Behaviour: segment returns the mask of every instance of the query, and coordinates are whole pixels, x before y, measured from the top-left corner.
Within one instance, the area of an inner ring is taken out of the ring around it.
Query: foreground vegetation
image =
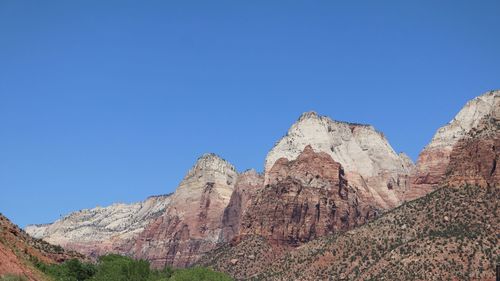
[[[150,268],[149,262],[142,260],[135,260],[128,257],[112,254],[100,257],[99,261],[95,264],[82,262],[76,259],[69,260],[61,264],[55,264],[49,265],[35,260],[35,266],[41,271],[55,281],[190,281],[194,280],[207,281],[221,281],[232,280],[230,277],[222,273],[213,271],[207,268],[197,267],[185,269],[175,269],[167,267],[162,270],[155,270]],[[21,277],[11,276],[0,277],[0,281],[16,281],[26,280]]]

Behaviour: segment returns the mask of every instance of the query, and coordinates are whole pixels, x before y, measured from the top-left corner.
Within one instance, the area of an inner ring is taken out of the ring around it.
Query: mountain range
[[[468,102],[449,123],[439,129],[420,155],[416,164],[404,153],[396,153],[383,134],[370,125],[336,121],[313,112],[304,112],[268,153],[262,174],[250,169],[241,173],[230,163],[213,153],[203,154],[186,174],[174,193],[151,197],[135,204],[118,204],[73,212],[50,224],[26,226],[25,231],[36,240],[56,245],[70,251],[80,252],[92,260],[106,253],[116,253],[150,261],[153,267],[205,265],[228,273],[237,279],[276,280],[431,280],[449,279],[454,280],[494,280],[494,266],[500,256],[499,230],[500,172],[497,167],[500,143],[500,91],[490,91]]]

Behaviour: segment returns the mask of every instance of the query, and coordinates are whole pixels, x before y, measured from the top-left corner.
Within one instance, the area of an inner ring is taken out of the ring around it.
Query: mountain
[[[312,239],[330,234],[340,230],[352,228],[365,222],[377,214],[367,203],[362,201],[346,179],[342,166],[331,158],[331,156],[323,152],[316,153],[309,144],[296,159],[291,161],[285,158],[280,158],[267,173],[267,185],[258,192],[246,211],[241,224],[239,233],[241,237],[256,235],[264,236],[273,243],[293,246],[297,246]]]
[[[211,265],[243,278],[268,272],[272,262],[311,246],[320,241],[362,229],[365,224],[375,220],[380,221],[395,209],[411,200],[422,197],[444,186],[474,185],[494,193],[499,184],[498,155],[499,139],[500,91],[491,91],[469,102],[450,123],[441,128],[420,155],[416,166],[404,153],[396,153],[382,133],[368,125],[336,121],[312,112],[304,113],[290,128],[285,136],[277,142],[267,155],[263,174],[250,170],[239,174],[233,165],[214,154],[206,154],[200,157],[179,185],[173,194],[153,197],[136,204],[118,204],[75,212],[51,224],[28,226],[25,230],[32,235],[58,245],[77,250],[94,257],[111,252],[148,260],[156,269],[168,265],[184,267],[196,264]],[[424,206],[431,209],[447,202],[432,201],[437,205]],[[425,219],[413,217],[418,220],[425,224]],[[455,213],[446,213],[449,219]],[[429,226],[437,223],[431,220]],[[491,221],[493,227],[499,225]],[[385,229],[391,227],[380,224]]]
[[[225,208],[228,204],[238,175],[234,166],[214,154],[206,154],[200,157],[184,178],[174,193],[169,195],[153,196],[142,202],[131,204],[115,204],[104,208],[100,207],[78,211],[70,214],[51,224],[43,225],[31,225],[26,227],[26,231],[33,236],[58,245],[81,252],[90,256],[95,257],[111,252],[149,260],[154,267],[161,268],[167,264],[179,267],[187,266],[196,260],[199,255],[214,248],[219,239],[222,227],[221,218]]]
[[[330,179],[331,185],[321,183],[318,195],[334,186],[339,193],[345,186],[350,187],[347,197],[357,203],[344,205],[345,214],[361,214],[362,221],[355,221],[352,225],[357,227],[338,227],[330,210],[330,220],[326,226],[337,227],[336,231],[324,232],[315,240],[308,238],[304,229],[316,229],[316,223],[325,212],[313,208],[309,211],[307,200],[317,198],[313,194],[301,195],[308,182],[324,182],[326,175],[314,170],[315,165],[319,165],[320,170],[328,165],[339,164],[325,169],[335,174],[344,167],[340,163],[318,160],[304,165],[302,174],[292,167],[299,166],[304,154],[317,153],[307,145],[296,160],[280,159],[266,173],[266,185],[260,193],[266,194],[254,200],[257,207],[246,211],[256,221],[241,225],[256,229],[202,257],[200,264],[225,271],[239,279],[246,279],[254,276],[266,280],[323,280],[330,276],[346,280],[439,280],[442,275],[443,279],[460,280],[486,280],[492,277],[495,261],[499,254],[499,237],[496,231],[500,225],[498,204],[500,183],[498,164],[500,137],[500,91],[492,91],[469,102],[450,123],[441,128],[421,154],[416,168],[408,169],[407,181],[400,198],[403,206],[384,213],[376,220],[377,202],[362,196],[363,192],[345,176]],[[291,240],[296,247],[283,249],[283,243],[275,243],[279,239]],[[439,190],[416,201],[404,203],[408,200],[424,196],[434,190]],[[330,197],[336,205],[344,198]],[[458,245],[454,239],[464,240],[464,234],[468,240]],[[297,137],[285,142],[289,146],[293,144]],[[351,216],[345,216],[341,222],[348,222]],[[317,118],[315,114],[307,114],[307,118]],[[449,227],[443,230],[443,219]],[[374,219],[368,226],[359,226]],[[421,257],[428,252],[431,258]],[[474,276],[464,276],[467,271]],[[463,253],[473,254],[472,258]]]
[[[361,197],[380,209],[390,209],[402,203],[404,199],[403,194],[408,187],[408,178],[414,167],[410,159],[404,154],[397,154],[387,141],[383,134],[375,130],[373,126],[336,121],[324,116],[320,116],[314,112],[307,112],[302,115],[296,123],[291,126],[286,136],[279,140],[268,154],[265,161],[265,168],[266,174],[278,159],[283,158],[290,160],[296,159],[306,146],[310,145],[315,152],[323,152],[329,155],[343,167],[346,178],[351,186],[359,191]]]
[[[141,234],[130,245],[129,253],[135,257],[148,260],[156,267],[162,267],[166,265],[172,265],[178,267],[184,267],[190,265],[198,259],[200,255],[215,248],[219,240],[222,228],[221,219],[225,208],[228,204],[238,175],[233,165],[214,154],[205,154],[200,158],[192,169],[187,174],[173,195],[170,204],[162,215],[149,224]]]
[[[484,147],[488,147],[496,151],[498,156],[498,146],[493,144],[498,141],[499,136],[500,108],[500,91],[490,91],[468,102],[450,122],[438,130],[430,142],[420,154],[417,164],[417,172],[413,181],[415,185],[438,185],[443,183],[449,175],[450,171],[455,170],[455,173],[460,172],[453,167],[457,164],[459,155],[467,156],[466,149],[473,150],[474,144],[478,145],[485,144]],[[490,168],[487,172],[494,170],[492,165],[497,162],[487,161]],[[487,168],[481,166],[481,170]],[[480,170],[474,172],[475,175]]]
[[[296,246],[315,238],[360,225],[384,211],[398,206],[405,200],[410,188],[409,181],[414,169],[412,161],[404,153],[396,154],[382,133],[375,130],[372,126],[336,121],[313,112],[305,112],[289,129],[287,135],[277,142],[266,157],[263,184],[250,186],[246,190],[243,204],[231,204],[224,213],[237,214],[238,220],[228,220],[231,225],[231,235],[225,235],[225,241],[245,239],[246,236],[261,235],[283,246]],[[242,195],[236,191],[231,201],[239,202]],[[237,221],[240,225],[235,227]]]
[[[500,224],[500,187],[491,187],[463,186],[456,188],[442,188],[424,197],[404,204],[369,223],[348,231],[317,239],[291,251],[283,253],[277,257],[266,257],[264,253],[273,248],[263,239],[251,239],[232,247],[226,246],[214,251],[211,256],[204,257],[200,263],[227,272],[239,279],[270,280],[495,280],[495,267],[500,256],[500,246],[497,228]]]
[[[339,122],[311,113],[304,113],[290,129],[288,135],[273,148],[266,159],[266,168],[263,176],[251,170],[239,175],[233,165],[214,154],[206,154],[200,157],[173,194],[166,196],[156,196],[135,204],[117,204],[74,212],[51,224],[26,226],[26,231],[35,237],[95,257],[112,252],[149,260],[155,268],[170,265],[180,267],[189,266],[198,260],[201,255],[212,250],[222,243],[254,234],[268,234],[275,237],[274,241],[287,246],[297,246],[312,239],[343,229],[349,229],[365,222],[384,210],[399,205],[407,188],[407,179],[414,166],[409,158],[395,153],[381,133],[370,126]],[[284,153],[301,148],[300,154]],[[277,208],[276,203],[280,206],[281,215],[272,210]],[[326,134],[327,145],[323,144],[322,133]],[[317,166],[314,161],[320,161],[325,167]],[[291,144],[291,148],[283,147],[282,143]],[[275,157],[277,162],[268,167]],[[306,141],[312,144],[302,146]],[[282,186],[288,191],[283,193]]]
[[[27,233],[36,238],[42,238],[46,241],[66,248],[78,251],[92,257],[96,257],[109,252],[122,252],[117,247],[124,241],[129,241],[142,232],[147,225],[165,211],[166,206],[171,202],[171,195],[163,195],[161,196],[153,196],[142,202],[131,204],[116,204],[106,207],[99,207],[77,211],[66,216],[51,224],[39,225],[28,225],[25,229]]]
[[[60,247],[52,245],[42,240],[30,237],[26,232],[15,225],[0,213],[0,277],[4,274],[14,274],[24,276],[30,280],[45,280],[44,275],[35,268],[34,263],[38,261],[48,264],[64,261],[73,258],[83,259],[84,256],[75,252],[67,251]]]

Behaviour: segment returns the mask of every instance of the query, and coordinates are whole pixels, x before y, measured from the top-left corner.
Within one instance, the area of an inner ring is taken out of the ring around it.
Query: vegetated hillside
[[[66,251],[60,247],[52,245],[44,241],[37,239],[31,237],[0,213],[0,276],[4,274],[15,274],[27,277],[31,280],[44,280],[44,275],[35,268],[33,262],[38,261],[49,264],[64,261],[73,258],[78,258],[83,259],[83,256],[75,252],[70,252]]]
[[[268,280],[495,280],[495,265],[500,262],[500,208],[500,187],[486,187],[464,186],[458,188],[444,187],[422,198],[406,203],[368,224],[346,232],[314,240],[282,256],[274,262],[266,261],[270,264],[262,270],[257,257],[255,263],[245,255],[235,266],[231,261],[238,258],[230,254],[239,252],[244,253],[267,247],[264,242],[259,244],[242,242],[230,248],[227,252],[205,257],[204,264],[210,265],[217,270],[225,271],[239,279]]]
[[[241,236],[229,243],[224,244],[202,257],[198,262],[199,265],[213,268],[219,271],[226,272],[236,279],[241,280],[248,279],[249,276],[253,276],[265,271],[273,261],[275,261],[282,257],[285,253],[294,250],[289,246],[275,244],[263,237],[258,235],[249,235],[243,237]]]

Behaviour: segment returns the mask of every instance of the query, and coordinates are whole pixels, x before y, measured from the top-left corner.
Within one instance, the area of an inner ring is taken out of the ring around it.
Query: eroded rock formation
[[[74,249],[94,257],[111,252],[123,254],[149,260],[156,267],[162,267],[166,265],[183,266],[189,265],[201,254],[214,248],[219,239],[222,226],[222,214],[230,199],[237,177],[237,172],[232,165],[214,154],[206,154],[199,158],[180,184],[175,193],[171,195],[150,197],[143,202],[132,204],[116,204],[103,208],[99,207],[75,212],[51,224],[27,226],[26,231],[32,235],[70,249]]]
[[[146,227],[140,235],[134,239],[133,243],[128,243],[131,247],[126,251],[137,258],[146,259],[150,261],[152,265],[159,268],[169,264],[178,267],[188,266],[198,259],[200,255],[215,248],[222,230],[222,216],[225,208],[228,204],[237,179],[237,173],[234,167],[226,161],[213,154],[206,154],[200,158],[192,169],[187,174],[172,197],[169,205],[165,212]]]
[[[274,243],[297,246],[312,239],[330,234],[342,229],[348,229],[366,221],[372,214],[360,203],[355,190],[348,186],[342,166],[333,160],[330,155],[323,152],[315,153],[311,146],[306,146],[301,154],[294,160],[290,161],[285,158],[278,159],[267,174],[267,185],[259,191],[246,212],[241,225],[240,236],[262,235]]]
[[[306,146],[310,145],[315,151],[325,153],[341,164],[345,172],[345,176],[351,185],[358,188],[359,194],[365,201],[370,201],[375,206],[382,209],[388,209],[399,205],[403,200],[402,194],[407,188],[409,175],[413,168],[413,163],[405,154],[397,155],[381,132],[375,130],[372,126],[335,121],[327,117],[319,116],[314,112],[309,112],[303,114],[289,130],[286,136],[279,141],[267,155],[265,167],[267,184],[269,180],[268,173],[276,161],[281,158],[292,160],[296,159]]]
[[[244,243],[264,239],[281,252],[286,252],[285,248],[298,246],[312,239],[358,226],[380,213],[400,205],[402,202],[423,196],[438,186],[471,184],[483,186],[498,186],[500,179],[498,164],[499,147],[500,91],[492,91],[469,102],[449,124],[439,130],[420,156],[416,167],[405,153],[396,154],[383,135],[371,126],[335,121],[312,112],[304,113],[267,155],[263,175],[251,170],[239,175],[231,164],[212,153],[201,156],[172,195],[153,197],[137,204],[117,204],[104,208],[96,208],[73,213],[52,224],[26,227],[27,232],[46,241],[95,256],[110,252],[115,252],[149,260],[156,267],[167,265],[181,267],[193,264],[204,254],[222,245]]]
[[[253,170],[248,170],[238,176],[230,201],[227,207],[225,208],[222,220],[223,227],[220,239],[221,242],[231,241],[232,238],[239,234],[242,219],[247,211],[250,204],[259,190],[263,188],[264,177]]]
[[[429,144],[424,149],[419,156],[417,164],[417,172],[412,181],[415,186],[437,186],[444,183],[446,178],[451,155],[456,145],[455,155],[460,154],[459,151],[470,145],[471,138],[474,131],[484,126],[485,119],[489,119],[500,114],[500,91],[492,91],[475,98],[467,103],[454,118],[454,119],[438,130]],[[477,140],[483,136],[476,136]],[[492,134],[498,135],[498,132]]]
[[[451,186],[458,186],[467,184],[485,187],[488,186],[500,186],[500,168],[498,167],[500,151],[500,94],[496,99],[493,111],[482,118],[480,123],[454,145],[450,155],[450,160],[445,175],[445,183]]]
[[[91,209],[85,209],[70,214],[62,218],[51,224],[39,225],[30,225],[26,227],[25,231],[35,238],[42,238],[47,242],[80,252],[92,257],[96,257],[109,252],[116,252],[125,253],[117,248],[123,241],[129,241],[144,230],[148,224],[163,213],[170,202],[170,195],[163,195],[161,196],[153,196],[142,202],[131,204],[116,204],[106,207],[98,207]]]

